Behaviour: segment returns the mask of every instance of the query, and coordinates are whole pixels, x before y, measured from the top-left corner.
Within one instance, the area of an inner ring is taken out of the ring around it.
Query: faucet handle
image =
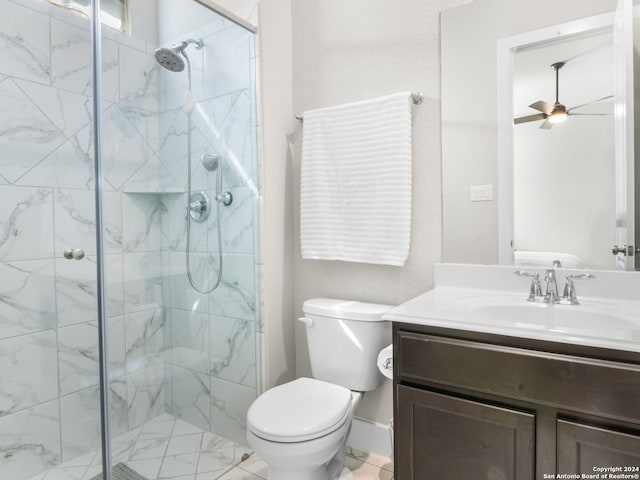
[[[527,300],[532,302],[536,301],[536,297],[541,297],[542,295],[540,280],[540,275],[539,273],[520,270],[515,270],[514,274],[519,276],[532,277],[529,295]]]
[[[596,276],[590,273],[584,274],[572,274],[566,275],[566,282],[564,288],[562,299],[563,303],[567,303],[571,305],[579,305],[576,294],[575,287],[573,280],[586,279],[594,278]]]
[[[586,273],[584,274],[572,274],[566,275],[566,277],[567,281],[571,281],[575,279],[584,279],[595,278],[595,275],[590,273]]]
[[[539,273],[521,270],[517,270],[513,272],[515,275],[529,277],[539,278]]]

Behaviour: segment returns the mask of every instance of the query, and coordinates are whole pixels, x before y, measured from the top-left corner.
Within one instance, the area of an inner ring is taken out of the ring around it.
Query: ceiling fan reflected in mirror
[[[556,82],[556,99],[554,104],[539,100],[528,106],[542,113],[514,118],[514,124],[524,123],[541,120],[545,120],[540,127],[542,129],[551,129],[555,123],[559,123],[565,121],[568,116],[580,115],[601,116],[610,114],[608,113],[575,113],[574,111],[583,107],[610,99],[614,97],[613,95],[606,96],[586,103],[568,108],[559,101],[559,71],[565,64],[565,62],[556,62],[550,66],[555,70]]]

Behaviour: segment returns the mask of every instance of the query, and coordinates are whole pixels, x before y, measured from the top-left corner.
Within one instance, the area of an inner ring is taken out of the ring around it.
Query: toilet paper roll
[[[387,378],[392,379],[393,377],[393,345],[391,344],[386,347],[380,351],[377,360],[377,366],[381,373]]]

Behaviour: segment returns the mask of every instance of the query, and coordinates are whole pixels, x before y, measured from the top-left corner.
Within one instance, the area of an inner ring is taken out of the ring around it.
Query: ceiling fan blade
[[[552,128],[554,124],[547,119],[548,120],[545,120],[539,128],[542,129],[550,129]]]
[[[540,111],[546,114],[547,115],[551,114],[555,106],[551,104],[541,100],[530,104],[529,107]]]
[[[514,124],[517,124],[546,119],[547,115],[544,113],[538,113],[540,114],[536,114],[517,118],[514,118]]]
[[[574,106],[568,109],[570,111],[587,106],[593,104],[606,100],[614,98],[614,95],[610,95],[585,103],[580,105]]]
[[[569,112],[568,115],[573,116],[608,116],[613,114],[611,113],[575,113]]]

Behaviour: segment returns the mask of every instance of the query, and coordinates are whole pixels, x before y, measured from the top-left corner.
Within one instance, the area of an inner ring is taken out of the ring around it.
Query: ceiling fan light
[[[568,115],[566,112],[558,112],[560,113],[555,113],[551,114],[548,118],[548,121],[552,123],[559,123],[563,122],[567,119]]]

